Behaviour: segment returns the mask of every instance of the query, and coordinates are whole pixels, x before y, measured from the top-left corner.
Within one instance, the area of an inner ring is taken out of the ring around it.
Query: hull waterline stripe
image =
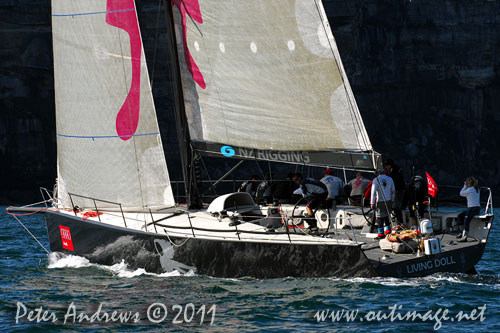
[[[57,136],[69,138],[88,139],[93,139],[91,140],[98,139],[121,138],[128,138],[141,136],[160,135],[160,134],[161,133],[158,132],[154,133],[135,134],[131,135],[119,135],[99,136],[80,136],[68,135],[57,133]]]
[[[135,11],[135,8],[131,8],[133,9],[127,9],[110,11],[94,12],[84,13],[66,14],[54,14],[51,16],[56,17],[70,17],[74,18],[76,16],[93,15],[100,14],[104,14],[118,12]]]

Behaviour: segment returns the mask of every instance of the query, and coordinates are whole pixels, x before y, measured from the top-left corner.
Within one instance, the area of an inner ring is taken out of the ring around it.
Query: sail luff
[[[373,150],[371,143],[362,119],[360,113],[357,103],[345,70],[343,64],[338,48],[338,47],[333,34],[323,5],[321,0],[314,0],[317,6],[320,17],[323,23],[324,28],[330,42],[330,46],[334,55],[338,68],[342,76],[344,86],[351,106],[351,110],[352,114],[355,119],[353,122],[353,126],[355,126],[363,142],[362,146],[369,149],[369,150]]]
[[[364,124],[352,89],[341,59],[339,50],[332,31],[329,24],[328,18],[321,0],[314,0],[317,6],[319,14],[323,22],[325,28],[325,32],[330,40],[330,45],[334,54],[335,60],[343,79],[344,86],[350,102],[353,117],[355,118],[353,122],[354,126],[356,126],[364,147],[370,150],[370,158],[373,170],[381,168],[381,155],[375,152],[373,148]]]

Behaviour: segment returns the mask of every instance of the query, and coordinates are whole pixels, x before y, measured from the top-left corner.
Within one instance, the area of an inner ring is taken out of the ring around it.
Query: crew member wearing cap
[[[333,204],[335,201],[335,204],[342,204],[342,197],[344,184],[341,178],[334,176],[334,172],[331,168],[327,168],[323,173],[324,177],[320,181],[326,186],[328,191],[328,195],[325,204],[327,208],[335,208]]]
[[[371,189],[371,198],[370,203],[371,205],[371,209],[375,209],[375,203],[377,209],[376,213],[378,222],[378,236],[379,238],[383,237],[384,233],[387,234],[391,232],[389,214],[391,210],[392,206],[392,201],[394,197],[395,191],[395,187],[392,178],[384,174],[384,169],[378,171],[379,175],[373,181]]]

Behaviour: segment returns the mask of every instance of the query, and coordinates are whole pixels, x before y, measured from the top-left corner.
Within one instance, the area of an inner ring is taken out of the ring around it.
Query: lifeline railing
[[[280,216],[272,217],[266,216],[262,216],[262,218],[273,219],[271,218],[281,219],[283,222],[285,231],[276,231],[270,232],[266,230],[265,232],[261,231],[245,230],[237,227],[239,223],[235,223],[234,229],[216,229],[202,228],[193,226],[189,212],[184,210],[178,210],[167,216],[156,220],[154,218],[153,213],[150,209],[149,211],[151,222],[144,221],[146,231],[148,226],[153,225],[155,231],[158,235],[158,227],[183,230],[190,230],[193,238],[198,237],[194,231],[226,233],[236,233],[238,240],[241,240],[240,234],[260,234],[273,235],[271,236],[286,234],[290,244],[293,243],[291,235],[305,236],[310,235],[303,230],[299,233],[294,229],[291,233],[288,222],[288,219],[284,219]],[[75,197],[84,199],[91,200],[95,209],[98,220],[102,222],[99,213],[105,210],[108,211],[109,207],[99,210],[98,203],[100,202],[117,206],[121,215],[125,227],[128,228],[127,223],[127,218],[125,214],[121,203],[114,202],[107,200],[100,199],[68,192],[68,194],[75,216],[78,216],[79,210],[78,205],[75,205]],[[164,224],[159,222],[165,221],[175,216],[181,215],[186,213],[189,221],[189,226],[181,226]],[[44,188],[40,188],[43,197],[48,196],[50,201],[55,202],[55,200],[50,194],[48,190]],[[333,234],[327,230],[325,233],[314,235],[320,237],[325,237]],[[356,237],[354,234],[354,228],[351,226],[355,242],[357,243]],[[338,236],[336,232],[332,233],[336,236],[338,242]],[[250,217],[248,216],[242,215],[239,217]],[[164,230],[168,237],[168,232],[164,229]],[[137,221],[140,221],[136,219],[128,218]]]
[[[488,193],[488,198],[485,205],[485,209],[484,214],[492,214],[493,216],[493,201],[492,192],[490,188],[488,187],[482,187],[481,186],[480,191],[487,191]]]
[[[144,221],[146,231],[149,225],[153,225],[156,233],[158,233],[157,226],[174,229],[191,229],[192,236],[196,237],[195,231],[222,232],[235,232],[240,240],[240,233],[269,234],[271,232],[250,231],[243,230],[235,225],[235,229],[219,230],[194,227],[191,222],[191,218],[188,211],[184,211],[178,210],[168,216],[155,221],[153,214],[150,209],[151,222]],[[119,208],[124,225],[127,229],[127,219],[124,213],[121,203],[114,202],[90,197],[72,193],[68,193],[72,206],[75,207],[73,196],[76,197],[91,200],[96,211],[98,220],[102,222],[100,217],[99,210],[97,203],[100,202],[108,204],[115,205]],[[189,227],[183,227],[171,225],[166,225],[157,223],[181,214],[187,214],[190,225]],[[492,192],[489,187],[481,187],[479,191],[488,193],[487,202],[480,202],[485,205],[484,214],[493,214],[493,201]],[[219,180],[219,183],[231,184],[233,192],[237,190],[239,184],[246,180]],[[290,230],[287,218],[282,219],[285,228],[285,232],[272,232],[273,235],[282,234],[287,234],[291,243]],[[330,235],[330,224],[332,217],[328,216],[329,221],[329,226],[325,233],[317,235],[324,237]],[[44,188],[40,189],[45,200],[44,192],[54,203],[56,201],[50,196],[49,191]],[[184,183],[181,181],[172,181],[171,183],[176,185],[177,196],[180,197],[179,192],[179,185]],[[356,236],[352,225],[350,219],[347,219],[353,234],[354,241],[357,242]],[[337,236],[336,222],[334,221],[334,234]],[[440,185],[443,187],[455,188],[457,186],[452,186]],[[301,234],[294,229],[292,234]],[[309,235],[305,231],[301,230],[303,235]],[[203,183],[213,183],[213,181],[208,180]],[[73,208],[73,212],[77,215],[77,210]],[[105,210],[110,210],[107,206]],[[275,217],[266,217],[270,219]],[[212,197],[208,195],[204,197]],[[334,220],[337,218],[333,217]]]
[[[234,224],[234,229],[212,229],[206,228],[194,227],[190,221],[190,226],[181,226],[169,225],[161,223],[157,223],[161,220],[159,220],[148,223],[164,228],[186,230],[190,230],[193,238],[197,237],[195,231],[213,232],[222,233],[235,233],[241,242],[240,234],[250,234],[269,235],[273,236],[280,235],[287,235],[288,243],[293,244],[294,240],[292,240],[291,235],[306,236],[312,236],[309,234],[302,230],[302,233],[294,232],[290,232],[289,224],[287,220],[284,221],[284,227],[285,231],[279,231],[267,232],[247,230],[242,229],[238,228],[238,224]],[[315,236],[322,238],[326,235],[324,234],[311,235]],[[354,235],[354,242],[356,245],[359,244]],[[168,237],[168,232],[164,229],[164,230]],[[188,214],[188,219],[190,220],[189,213],[185,212]],[[335,240],[339,241],[338,236]],[[208,236],[206,233],[202,236]],[[329,236],[332,233],[328,233]]]
[[[122,204],[106,200],[98,199],[68,192],[68,193],[75,216],[77,216],[78,210],[78,206],[75,206],[74,202],[73,197],[79,197],[85,199],[92,200],[93,203],[96,210],[97,215],[99,222],[102,222],[100,218],[99,210],[97,206],[97,202],[101,202],[118,206],[120,210],[124,223],[124,224],[127,229],[127,225],[125,216],[123,210]]]
[[[68,193],[73,207],[74,205],[72,197],[74,196],[90,200],[92,201],[97,212],[99,212],[96,202],[101,202],[116,205],[120,210],[125,226],[127,225],[122,206],[120,203],[103,200],[80,195],[71,193]],[[241,184],[242,183],[251,180],[221,179],[216,182],[222,185],[226,185],[225,192],[231,191],[236,192]],[[484,203],[484,214],[493,214],[493,198],[491,189],[488,187],[481,187],[480,189],[481,193],[487,192],[488,196],[486,202],[481,202],[482,206]],[[184,186],[184,181],[171,181],[172,186],[175,190],[176,202],[180,202],[179,198],[185,198],[185,196],[180,189]],[[209,186],[203,194],[202,192],[202,198],[206,198],[209,201],[215,197],[220,196],[214,191],[212,196],[206,192],[213,189],[213,186]],[[40,188],[40,189],[45,200],[44,192],[52,201],[56,201],[50,195],[48,190],[44,188]],[[458,189],[461,187],[449,185],[440,185],[441,188]],[[202,180],[201,184],[214,184],[215,180]],[[100,217],[98,213],[98,218],[100,222]]]
[[[195,231],[215,232],[224,233],[235,233],[240,241],[240,234],[264,234],[273,235],[287,234],[288,242],[292,244],[291,234],[287,218],[282,219],[285,228],[284,232],[277,231],[269,232],[266,228],[266,232],[246,230],[237,227],[239,223],[234,224],[235,229],[212,229],[195,227],[192,225],[191,218],[188,211],[175,211],[170,215],[159,219],[155,221],[153,214],[150,209],[151,221],[149,224],[145,219],[145,231],[147,231],[147,226],[153,224],[156,233],[158,234],[157,226],[173,229],[190,229],[193,238],[197,237]],[[127,229],[127,220],[122,207],[121,203],[114,202],[81,195],[72,193],[67,193],[71,202],[75,216],[78,216],[78,207],[74,203],[73,197],[76,197],[91,200],[96,211],[99,222],[101,222],[100,213],[97,202],[115,205],[119,208],[124,225]],[[41,187],[40,191],[44,201],[46,208],[35,210],[32,207],[29,214],[33,214],[49,208],[48,203],[57,206],[59,201],[45,188]],[[181,214],[187,214],[189,222],[189,226],[181,226],[167,225],[160,222]],[[489,187],[481,187],[480,191],[489,193],[485,206],[484,214],[493,214],[493,201],[492,192]],[[38,240],[19,220],[13,213],[15,218],[39,244],[48,254],[48,252]],[[323,237],[331,236],[330,229],[331,217],[329,215],[329,226],[325,233],[314,236]],[[218,182],[233,183],[233,191],[236,191],[236,183],[244,181],[228,180],[222,180]],[[347,217],[352,233],[353,231],[354,244],[359,245],[354,230],[349,218]],[[22,207],[8,207],[7,212],[23,211]],[[337,230],[335,222],[334,234],[338,240]],[[303,235],[310,235],[303,230],[301,231]],[[294,228],[294,234],[301,235],[301,233],[297,233]],[[169,235],[165,228],[164,231],[169,238]],[[172,182],[177,184],[177,192],[179,182]],[[281,216],[271,217],[272,218],[281,218]],[[210,183],[213,181],[204,181]],[[264,218],[270,218],[268,215]],[[138,221],[137,219],[132,219]]]

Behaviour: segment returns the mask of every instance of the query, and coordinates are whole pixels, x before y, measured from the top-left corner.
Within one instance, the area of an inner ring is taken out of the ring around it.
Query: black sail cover
[[[323,166],[353,167],[363,169],[375,169],[379,155],[373,150],[348,81],[321,1],[311,0],[262,0],[244,1],[222,0],[173,0],[173,13],[185,107],[193,149],[200,152],[230,158],[244,158]]]

